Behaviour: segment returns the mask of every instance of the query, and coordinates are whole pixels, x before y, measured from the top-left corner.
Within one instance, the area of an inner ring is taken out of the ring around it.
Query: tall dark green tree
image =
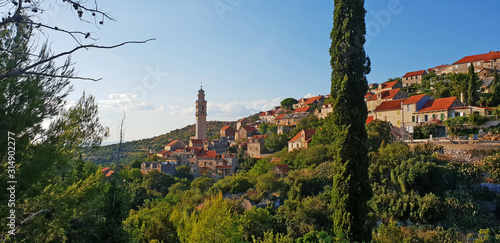
[[[367,137],[365,126],[367,115],[367,109],[364,99],[367,89],[367,81],[366,76],[370,71],[370,60],[366,55],[364,49],[366,29],[365,18],[364,0],[334,0],[334,21],[331,36],[332,42],[330,50],[332,73],[331,98],[333,105],[333,113],[326,119],[323,129],[319,130],[315,143],[331,145],[333,153],[334,182],[332,192],[333,221],[335,234],[346,233],[351,240],[360,241],[369,241],[371,237],[371,231],[367,224],[367,217],[368,211],[367,202],[371,196],[371,188],[369,184],[367,149],[365,144]]]
[[[467,101],[468,105],[472,106],[476,105],[478,100],[479,100],[479,96],[477,91],[480,86],[480,80],[477,74],[474,69],[473,63],[470,63],[469,69],[468,71],[468,75],[467,96]]]

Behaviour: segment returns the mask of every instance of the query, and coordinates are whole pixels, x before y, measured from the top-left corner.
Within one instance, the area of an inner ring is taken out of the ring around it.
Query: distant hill
[[[122,153],[120,161],[117,161],[118,144],[114,144],[100,147],[99,149],[84,152],[84,160],[93,161],[99,164],[108,164],[112,163],[121,164],[129,164],[137,159],[142,159],[146,157],[149,150],[154,150],[159,151],[163,149],[164,145],[175,139],[180,140],[187,144],[190,137],[195,135],[195,125],[193,124],[180,129],[173,130],[166,134],[151,138],[127,142],[122,145]],[[218,138],[220,129],[224,126],[231,125],[236,129],[236,122],[218,121],[209,121],[207,124],[207,138],[211,139]]]

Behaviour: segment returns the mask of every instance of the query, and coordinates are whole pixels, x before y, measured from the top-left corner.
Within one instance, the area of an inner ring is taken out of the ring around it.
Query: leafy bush
[[[488,173],[490,178],[494,181],[496,182],[500,182],[500,156],[498,153],[497,155],[491,156],[488,157],[483,160],[483,167],[484,171]]]

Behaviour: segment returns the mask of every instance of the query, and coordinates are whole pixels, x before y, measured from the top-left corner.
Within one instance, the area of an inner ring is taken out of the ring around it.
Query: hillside
[[[118,144],[102,146],[98,149],[84,153],[84,160],[93,161],[99,164],[107,164],[111,163],[124,164],[128,164],[137,159],[145,158],[149,150],[154,150],[159,151],[163,149],[163,146],[172,140],[180,140],[187,144],[190,137],[195,135],[195,125],[193,124],[180,129],[173,130],[166,134],[165,134],[151,138],[127,142],[123,144],[121,158],[118,162],[116,157],[118,149]],[[236,122],[220,121],[209,121],[207,124],[207,138],[212,139],[219,137],[219,132],[222,127],[228,125],[236,126]]]

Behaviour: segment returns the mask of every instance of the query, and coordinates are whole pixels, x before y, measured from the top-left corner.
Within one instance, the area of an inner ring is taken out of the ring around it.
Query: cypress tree
[[[474,63],[470,63],[469,69],[468,72],[467,97],[467,101],[468,105],[472,106],[476,105],[477,102],[479,98],[478,97],[477,90],[479,87],[479,78],[475,71],[473,64]]]
[[[332,42],[330,50],[332,71],[331,78],[331,101],[333,105],[333,112],[327,119],[323,128],[318,134],[318,139],[317,143],[332,144],[333,157],[334,179],[332,194],[333,217],[335,234],[346,234],[352,240],[362,242],[371,240],[371,230],[367,223],[367,217],[368,211],[367,202],[371,197],[371,188],[369,182],[368,169],[369,161],[367,155],[366,141],[367,137],[365,126],[367,115],[367,108],[363,98],[368,89],[366,76],[370,71],[370,61],[365,52],[364,47],[366,30],[364,0],[334,0],[334,21],[331,36]]]

